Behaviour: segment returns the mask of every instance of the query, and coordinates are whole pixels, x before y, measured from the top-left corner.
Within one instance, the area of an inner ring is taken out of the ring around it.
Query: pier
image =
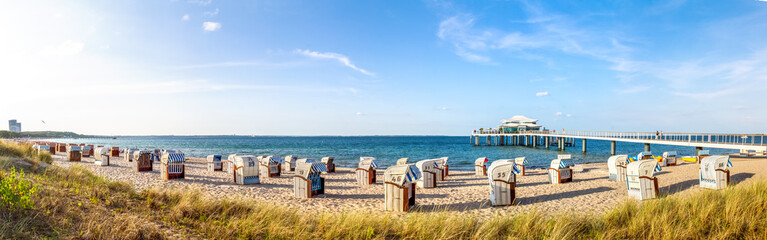
[[[598,140],[611,141],[611,155],[615,155],[618,142],[633,143],[643,143],[645,151],[651,151],[651,144],[695,147],[696,153],[704,148],[737,149],[743,152],[753,151],[759,153],[767,152],[767,145],[765,141],[765,134],[728,134],[706,133],[672,133],[638,132],[579,131],[571,131],[555,132],[547,130],[517,131],[485,130],[476,130],[471,134],[470,143],[475,145],[498,146],[527,146],[536,147],[541,146],[546,148],[553,147],[563,150],[567,147],[572,147],[575,140],[580,138],[583,153],[587,151],[587,140]]]

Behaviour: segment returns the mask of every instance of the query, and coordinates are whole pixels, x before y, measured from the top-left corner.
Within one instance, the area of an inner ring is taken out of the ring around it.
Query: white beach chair
[[[516,164],[518,169],[521,172],[517,175],[524,176],[525,176],[526,172],[526,167],[525,167],[528,163],[526,159],[526,157],[518,157],[514,159],[514,163]]]
[[[415,205],[415,193],[416,183],[422,176],[420,170],[413,164],[403,164],[390,167],[385,171],[384,176],[385,206],[385,211],[408,212],[409,208]]]
[[[94,160],[95,158],[94,164],[97,165],[104,166],[108,166],[110,163],[110,156],[109,149],[108,149],[104,147],[99,147],[94,150]]]
[[[298,159],[297,156],[292,155],[288,155],[283,158],[283,162],[282,166],[283,168],[282,170],[286,172],[290,171],[294,171],[296,166],[295,165],[295,161]]]
[[[628,155],[617,155],[611,156],[608,160],[608,164],[609,180],[611,181],[622,182],[626,181],[627,174],[626,173],[626,168],[628,159]]]
[[[434,159],[429,159],[425,160],[418,161],[415,165],[421,173],[422,177],[416,182],[416,186],[420,188],[434,188],[437,186],[437,182],[436,169],[438,166]]]
[[[399,158],[397,161],[396,165],[406,165],[408,164],[408,160],[410,159],[406,158]]]
[[[264,156],[259,159],[261,173],[259,174],[268,178],[279,177],[281,173],[281,167],[282,159],[278,156]]]
[[[433,159],[436,164],[436,166],[434,169],[436,180],[436,181],[441,182],[439,181],[444,181],[445,177],[443,164],[444,164],[443,160],[445,160],[442,158],[436,158],[438,159]]]
[[[220,155],[208,155],[206,158],[207,166],[207,170],[211,172],[219,171],[223,171],[222,160],[222,156]]]
[[[328,170],[327,172],[330,173],[335,173],[335,170],[334,157],[323,157],[322,159],[321,157],[321,162],[326,164],[326,166]]]
[[[547,169],[549,181],[552,184],[558,184],[562,183],[571,182],[573,178],[572,170],[570,167],[571,165],[568,160],[570,158],[559,158],[552,160],[550,164],[550,168]]]
[[[360,157],[360,161],[358,167],[355,171],[356,179],[358,185],[363,186],[370,185],[376,182],[376,169],[378,166],[375,157]]]
[[[328,171],[326,164],[321,162],[308,162],[297,165],[293,179],[294,185],[294,195],[299,198],[311,198],[313,196],[325,193],[325,178],[322,178],[321,173]]]
[[[487,167],[488,159],[485,157],[480,157],[482,158],[477,158],[475,161],[475,175],[480,176],[487,176]]]
[[[139,149],[135,148],[125,148],[124,153],[124,160],[127,162],[133,162],[134,158],[134,152],[139,151]]]
[[[653,159],[652,154],[652,152],[641,152],[636,156],[637,161],[640,160],[642,160]]]
[[[675,166],[677,165],[677,161],[676,156],[677,155],[676,151],[670,151],[668,152],[664,152],[662,156],[663,157],[663,161],[666,167],[667,166]]]
[[[226,161],[222,161],[222,166],[223,170],[227,172],[227,173],[234,174],[234,169],[235,163],[234,165],[235,157],[240,156],[248,156],[250,155],[242,154],[229,154]]]
[[[235,155],[233,163],[233,180],[236,184],[245,185],[256,184],[260,184],[259,165],[257,157],[250,155]]]
[[[443,181],[449,174],[449,170],[448,159],[450,158],[446,157],[439,158],[442,160],[443,177]]]
[[[166,153],[162,155],[160,162],[161,162],[161,166],[160,171],[162,180],[181,179],[185,178],[185,157],[183,153]]]
[[[699,177],[700,183],[700,187],[705,188],[717,190],[726,188],[730,181],[730,171],[726,168],[733,167],[728,155],[716,155],[714,156],[709,156],[702,159],[700,166],[700,173]]]
[[[488,169],[488,175],[490,190],[490,201],[493,206],[507,206],[513,204],[515,197],[516,175],[519,171],[515,162],[506,160],[499,160],[493,162]]]
[[[637,199],[642,200],[656,198],[658,194],[658,185],[657,178],[652,176],[658,168],[658,163],[653,159],[646,159],[644,160],[639,160],[629,163],[627,167],[627,185],[628,195]]]

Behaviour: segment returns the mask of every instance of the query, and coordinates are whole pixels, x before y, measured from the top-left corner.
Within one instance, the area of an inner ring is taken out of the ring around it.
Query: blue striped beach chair
[[[652,177],[654,173],[661,170],[658,163],[655,159],[646,159],[644,160],[639,160],[629,163],[627,167],[627,185],[628,195],[637,199],[642,200],[656,198],[658,194],[658,181],[656,177]]]
[[[324,172],[328,171],[326,163],[310,161],[297,165],[293,179],[294,183],[294,195],[299,198],[308,198],[325,193],[325,179],[320,175]]]
[[[415,206],[415,192],[416,184],[423,176],[418,167],[413,164],[404,164],[390,167],[384,172],[385,211],[407,212],[411,207]]]
[[[516,175],[520,173],[520,170],[517,165],[513,160],[497,160],[492,163],[488,169],[488,177],[490,189],[490,201],[493,206],[508,206],[513,204],[515,197]]]
[[[700,187],[717,190],[726,188],[730,181],[730,172],[728,168],[733,166],[728,155],[716,155],[706,157],[701,160],[699,177],[700,183]]]
[[[160,171],[162,180],[181,179],[185,178],[185,157],[183,153],[166,153],[162,155],[161,162],[161,167]]]

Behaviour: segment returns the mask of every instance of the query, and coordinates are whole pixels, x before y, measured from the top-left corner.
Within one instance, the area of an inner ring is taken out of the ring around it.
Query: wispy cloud
[[[546,92],[538,92],[535,94],[537,98],[538,97],[549,96],[549,92],[545,91]]]
[[[220,24],[222,23],[214,22],[205,22],[204,21],[203,26],[204,31],[216,31],[220,29],[222,25]]]
[[[557,112],[556,111],[555,116],[561,116],[564,114],[561,112]]]
[[[211,63],[188,65],[171,67],[169,68],[176,69],[192,69],[203,68],[226,67],[285,67],[296,66],[302,64],[299,62],[284,62],[262,61],[232,61],[228,62],[223,62]]]
[[[330,52],[321,53],[319,52],[307,50],[296,49],[294,52],[295,53],[314,58],[325,59],[330,59],[335,60],[343,64],[348,67],[361,73],[370,76],[376,75],[364,69],[360,68],[353,64],[347,56],[341,54]]]
[[[650,86],[640,85],[639,86],[635,86],[619,89],[615,90],[620,94],[625,94],[642,92],[650,89]]]
[[[186,21],[190,20],[190,18],[189,14],[184,14],[181,19],[182,21]]]
[[[206,17],[214,17],[218,15],[219,13],[219,9],[217,8],[213,11],[206,11],[202,14]]]

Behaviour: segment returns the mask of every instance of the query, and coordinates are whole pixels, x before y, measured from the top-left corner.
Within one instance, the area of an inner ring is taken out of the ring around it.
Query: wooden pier
[[[540,131],[525,131],[509,132],[494,130],[478,130],[471,134],[470,143],[478,146],[482,145],[491,146],[527,146],[536,147],[541,146],[546,148],[553,147],[563,150],[567,147],[572,147],[577,138],[582,140],[582,152],[587,151],[587,140],[602,140],[611,142],[611,155],[615,155],[617,142],[644,143],[644,151],[650,151],[650,144],[696,147],[696,153],[704,148],[737,149],[743,152],[752,151],[763,154],[767,151],[767,142],[765,142],[765,134],[726,134],[704,133],[672,133],[640,132],[616,132],[594,131],[568,131],[556,133],[548,130]]]

